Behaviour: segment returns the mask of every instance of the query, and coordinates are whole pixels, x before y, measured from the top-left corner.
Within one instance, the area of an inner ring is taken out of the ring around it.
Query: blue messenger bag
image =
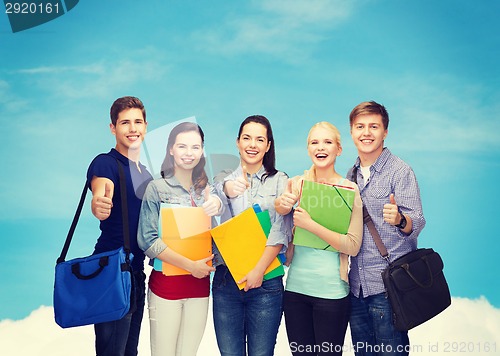
[[[131,309],[131,301],[135,298],[130,294],[134,291],[131,261],[134,257],[130,251],[130,238],[129,233],[125,175],[122,164],[117,160],[120,179],[120,192],[122,201],[124,246],[114,250],[66,261],[65,260],[85,199],[89,184],[87,180],[82,193],[79,204],[60,256],[57,260],[55,272],[54,297],[53,301],[55,318],[56,323],[63,328],[73,327],[112,321],[122,319]]]

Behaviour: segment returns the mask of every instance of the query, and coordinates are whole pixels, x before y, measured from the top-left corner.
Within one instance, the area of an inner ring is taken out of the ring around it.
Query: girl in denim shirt
[[[149,183],[144,196],[139,220],[138,243],[148,257],[172,264],[192,273],[188,275],[165,276],[162,272],[153,270],[149,279],[148,302],[150,325],[151,356],[170,355],[195,356],[204,332],[207,318],[210,284],[209,273],[215,269],[206,263],[212,259],[213,255],[197,261],[193,261],[170,249],[158,235],[158,223],[161,203],[177,204],[183,206],[201,206],[209,217],[220,214],[222,205],[219,197],[209,194],[216,191],[208,186],[208,180],[204,169],[205,161],[203,155],[204,133],[196,123],[185,122],[176,126],[169,135],[166,155],[161,170],[162,177]]]
[[[221,257],[216,255],[216,270],[212,286],[214,323],[218,346],[222,356],[230,355],[269,356],[274,355],[274,348],[282,314],[283,287],[282,276],[276,277],[269,280],[263,280],[265,270],[282,250],[286,249],[291,232],[291,218],[287,223],[281,215],[276,214],[273,203],[286,187],[287,175],[276,170],[275,165],[274,139],[269,121],[263,116],[255,116],[247,117],[240,126],[236,142],[240,156],[240,166],[220,183],[218,190],[223,203],[228,206],[221,218],[221,223],[258,203],[262,210],[268,210],[272,224],[266,247],[258,263],[239,283],[247,282],[245,288],[240,290],[230,274]]]

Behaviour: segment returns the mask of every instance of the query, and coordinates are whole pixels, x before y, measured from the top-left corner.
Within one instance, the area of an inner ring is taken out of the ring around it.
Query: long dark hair
[[[170,154],[170,150],[175,143],[177,137],[180,133],[193,131],[199,133],[202,143],[202,148],[204,145],[204,134],[200,126],[195,123],[189,122],[183,122],[173,128],[169,135],[166,150],[166,155],[161,166],[161,176],[164,178],[171,178],[175,173],[175,164],[173,156]],[[198,164],[194,167],[192,175],[193,184],[196,191],[199,195],[206,186],[208,182],[208,178],[204,168],[206,163],[207,162],[203,154]]]
[[[250,122],[254,122],[263,125],[266,129],[268,142],[270,142],[270,147],[268,151],[264,154],[263,161],[263,165],[266,171],[264,178],[271,177],[277,173],[277,169],[275,167],[275,152],[274,139],[272,130],[271,125],[269,121],[265,116],[259,115],[253,115],[248,117],[241,123],[238,134],[238,139],[239,141],[244,126]]]

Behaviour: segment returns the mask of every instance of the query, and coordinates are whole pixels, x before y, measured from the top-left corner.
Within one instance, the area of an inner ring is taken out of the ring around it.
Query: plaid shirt
[[[423,214],[419,188],[415,175],[411,167],[398,157],[394,155],[385,147],[376,161],[370,168],[370,178],[365,183],[360,168],[357,172],[357,181],[363,203],[366,207],[382,240],[388,251],[390,262],[417,248],[417,238],[426,223]],[[382,258],[365,223],[361,248],[356,257],[351,257],[351,263],[349,276],[351,291],[358,298],[362,287],[364,297],[385,292],[381,274],[387,266],[387,262]],[[382,213],[384,204],[389,203],[391,193],[393,193],[397,204],[403,213],[411,218],[413,226],[410,234],[406,235],[396,227],[384,222]],[[354,166],[359,168],[360,162],[359,157]],[[353,167],[348,173],[347,177],[352,177]]]

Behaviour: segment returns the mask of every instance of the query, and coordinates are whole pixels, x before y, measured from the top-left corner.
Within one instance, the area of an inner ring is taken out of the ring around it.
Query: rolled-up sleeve
[[[281,172],[277,172],[277,179],[276,190],[273,200],[267,203],[272,220],[274,218],[266,245],[269,246],[275,246],[281,244],[283,245],[282,252],[285,252],[288,246],[289,241],[291,240],[293,224],[293,214],[290,213],[284,216],[277,213],[274,209],[274,199],[282,194],[286,188],[288,180],[288,176]]]
[[[284,216],[276,214],[276,219],[272,225],[268,238],[266,245],[269,246],[275,246],[281,244],[284,246],[281,252],[285,252],[288,246],[292,232],[293,223],[292,214],[288,214]]]
[[[142,202],[139,220],[138,233],[137,239],[139,247],[144,251],[146,256],[150,258],[156,258],[167,246],[158,235],[158,228],[160,208],[161,205],[157,189],[154,182],[150,182],[147,187]]]
[[[400,178],[394,188],[394,194],[396,202],[402,212],[410,217],[412,221],[412,230],[409,235],[405,235],[398,229],[399,234],[404,238],[417,241],[416,240],[425,226],[426,222],[423,213],[420,191],[416,177],[412,169],[408,167],[406,169],[402,170]]]

